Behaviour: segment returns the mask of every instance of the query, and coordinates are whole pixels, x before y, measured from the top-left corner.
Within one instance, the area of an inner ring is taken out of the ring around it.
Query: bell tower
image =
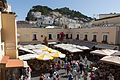
[[[0,11],[4,11],[7,7],[7,1],[5,0],[0,0]]]

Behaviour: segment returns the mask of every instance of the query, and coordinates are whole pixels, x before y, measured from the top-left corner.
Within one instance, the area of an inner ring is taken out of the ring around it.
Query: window
[[[60,34],[57,34],[57,39],[61,38],[60,37]]]
[[[96,42],[97,41],[96,38],[98,37],[95,35],[93,35],[93,40],[91,41]]]
[[[66,39],[70,39],[68,37],[68,34],[66,34]]]
[[[108,35],[103,35],[103,39],[102,43],[107,43],[108,37]]]
[[[43,35],[40,36],[43,37]]]
[[[36,34],[33,34],[33,40],[37,40],[37,38]]]
[[[87,40],[87,35],[85,35],[84,40],[87,41],[88,39]]]
[[[48,22],[51,23],[51,21]]]
[[[49,34],[49,40],[52,39],[52,34]]]
[[[70,38],[71,40],[72,38],[72,33]]]
[[[77,34],[76,40],[79,40],[79,34]]]

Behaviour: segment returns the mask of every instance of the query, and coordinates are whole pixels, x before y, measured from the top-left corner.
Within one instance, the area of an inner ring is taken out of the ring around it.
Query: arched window
[[[103,35],[103,39],[102,43],[108,43],[108,35]]]
[[[87,41],[88,41],[87,35],[85,35],[84,40]]]
[[[96,40],[97,36],[98,35],[93,35],[93,40],[91,41],[96,42],[97,42],[97,38]]]
[[[37,35],[35,34],[33,34],[33,40],[37,40]]]
[[[76,40],[79,40],[79,34],[77,34]]]

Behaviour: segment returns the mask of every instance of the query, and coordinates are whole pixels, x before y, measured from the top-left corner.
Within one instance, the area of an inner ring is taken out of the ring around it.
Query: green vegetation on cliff
[[[27,15],[26,20],[30,21],[31,19],[32,21],[36,20],[32,14],[30,13],[33,12],[41,12],[43,16],[44,15],[48,15],[51,13],[49,12],[55,11],[53,12],[58,12],[64,16],[68,16],[67,17],[72,19],[77,18],[80,20],[84,21],[88,21],[92,19],[91,17],[87,17],[87,16],[83,14],[78,11],[70,10],[70,9],[66,7],[58,9],[58,8],[53,10],[53,9],[50,8],[46,6],[36,5],[38,6],[33,6],[32,9],[30,9]]]

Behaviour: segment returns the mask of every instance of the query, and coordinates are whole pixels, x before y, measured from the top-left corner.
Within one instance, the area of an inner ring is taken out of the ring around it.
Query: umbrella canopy
[[[52,60],[53,59],[52,55],[47,52],[44,52],[40,54],[36,57],[38,60]]]
[[[65,57],[66,55],[56,50],[52,50],[50,54],[54,57],[66,58]]]
[[[43,51],[39,49],[34,49],[34,51],[33,49],[34,53],[39,54],[41,54]]]
[[[48,47],[46,45],[38,44],[36,45],[34,45],[36,49],[42,49],[40,48]]]
[[[36,59],[37,55],[35,54],[24,54],[26,55],[22,55],[18,57],[20,60],[25,60]]]
[[[100,60],[104,62],[115,64],[119,64],[120,66],[120,57],[116,56],[106,56],[101,59]]]
[[[120,51],[118,52],[114,52],[116,53],[111,54],[111,56],[120,56]]]
[[[35,52],[26,48],[22,47],[20,47],[17,49],[24,51],[31,53],[33,53],[34,55]]]
[[[68,44],[58,44],[54,46],[57,47],[64,49],[62,50],[66,50],[73,53],[76,52],[82,52],[83,50],[77,48],[76,45]]]
[[[116,52],[118,52],[118,50],[114,50],[106,49],[104,50],[98,50],[92,51],[89,53],[100,55],[107,56],[111,55]]]
[[[89,50],[90,48],[89,47],[76,45],[76,48],[78,48],[82,50]]]
[[[35,49],[35,46],[33,45],[26,45],[22,47],[25,47],[23,48],[31,49]]]

